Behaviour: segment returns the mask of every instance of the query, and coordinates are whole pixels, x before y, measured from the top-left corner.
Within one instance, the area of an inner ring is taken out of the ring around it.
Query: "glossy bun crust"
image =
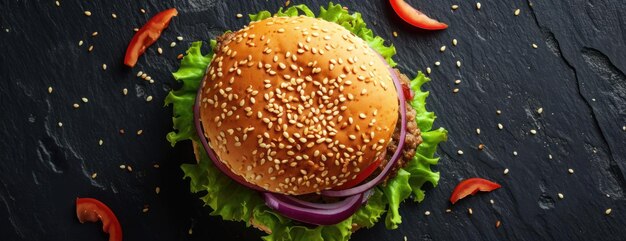
[[[243,29],[220,37],[214,58],[209,67],[202,87],[201,116],[203,126],[211,147],[226,166],[249,182],[272,192],[297,195],[316,192],[340,186],[352,179],[379,157],[384,155],[398,119],[398,97],[386,63],[361,39],[337,24],[318,19],[301,16],[297,17],[275,17],[252,23]]]

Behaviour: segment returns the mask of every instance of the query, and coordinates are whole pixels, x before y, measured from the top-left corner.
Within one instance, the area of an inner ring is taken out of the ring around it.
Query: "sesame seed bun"
[[[209,65],[202,89],[200,112],[205,135],[219,159],[235,173],[251,183],[272,192],[297,195],[316,192],[337,187],[354,178],[380,156],[384,155],[395,128],[398,117],[398,97],[387,66],[379,56],[361,39],[339,25],[319,19],[301,16],[297,17],[275,17],[252,23],[243,29],[220,37],[213,61]]]

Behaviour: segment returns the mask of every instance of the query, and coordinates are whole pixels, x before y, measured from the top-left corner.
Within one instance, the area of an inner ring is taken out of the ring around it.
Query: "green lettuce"
[[[447,140],[447,131],[442,128],[431,130],[435,117],[434,113],[426,110],[426,98],[429,92],[421,90],[422,85],[430,80],[419,72],[416,78],[411,81],[410,86],[415,93],[415,97],[410,103],[413,108],[417,110],[417,122],[422,133],[423,143],[419,145],[415,155],[404,168],[399,169],[397,175],[386,183],[375,188],[373,194],[365,205],[360,208],[354,215],[338,224],[313,227],[303,226],[275,212],[265,205],[261,196],[256,192],[241,186],[219,171],[204,152],[200,152],[198,164],[183,164],[181,167],[190,182],[190,192],[204,194],[201,198],[211,210],[211,215],[219,216],[226,220],[246,222],[248,226],[252,225],[266,227],[272,232],[262,238],[267,241],[310,240],[314,241],[331,240],[344,241],[349,239],[354,225],[365,228],[371,228],[386,212],[385,223],[387,228],[395,230],[402,221],[398,211],[400,203],[412,195],[414,201],[420,201],[424,199],[423,185],[428,182],[436,187],[440,174],[431,170],[431,165],[436,165],[438,161],[435,154],[438,143]],[[180,67],[172,76],[183,85],[179,89],[171,91],[165,100],[165,105],[173,105],[173,131],[167,134],[167,138],[173,146],[180,141],[188,140],[197,141],[193,120],[193,107],[198,87],[213,56],[212,50],[207,55],[201,52],[202,42],[194,42],[182,60]],[[387,60],[390,65],[396,65],[392,58],[396,52],[392,45],[386,46],[382,38],[373,34],[372,30],[368,28],[359,13],[350,13],[338,4],[330,3],[327,8],[322,7],[317,17],[306,5],[298,5],[276,11],[275,16],[296,16],[300,14],[323,19],[339,24],[366,41]],[[269,11],[248,15],[253,22],[273,16]],[[211,49],[215,48],[216,41],[211,40]]]

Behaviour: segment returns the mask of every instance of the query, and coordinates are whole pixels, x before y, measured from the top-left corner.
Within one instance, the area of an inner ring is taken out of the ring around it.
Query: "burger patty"
[[[414,156],[418,145],[422,143],[421,132],[417,125],[416,118],[416,110],[409,104],[409,100],[407,97],[406,114],[406,135],[401,157],[392,169],[390,174],[386,177],[385,181],[395,176],[398,169],[405,166]],[[394,154],[398,146],[398,141],[400,136],[401,120],[398,116],[398,121],[390,142],[387,147],[386,158],[381,163],[381,169],[384,167]],[[402,84],[410,85],[410,79],[405,75],[401,73],[398,69],[394,69],[399,77]]]

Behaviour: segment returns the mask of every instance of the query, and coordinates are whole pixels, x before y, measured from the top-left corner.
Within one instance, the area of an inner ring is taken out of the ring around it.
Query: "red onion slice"
[[[365,192],[365,191],[369,190],[379,184],[388,174],[401,156],[406,136],[406,100],[404,95],[399,77],[395,71],[387,64],[390,73],[396,89],[398,96],[401,120],[400,135],[398,142],[398,146],[391,159],[387,163],[384,168],[376,177],[369,181],[360,185],[348,189],[340,190],[326,190],[321,192],[321,195],[331,197],[346,197]],[[387,62],[379,55],[385,64]]]
[[[340,204],[331,209],[320,209],[300,206],[296,203],[282,199],[276,194],[264,192],[263,195],[267,206],[287,217],[291,219],[306,223],[317,225],[334,225],[348,218],[357,211],[360,206],[362,205],[365,194],[359,194],[351,196],[340,202]]]
[[[196,131],[200,141],[204,149],[213,163],[220,171],[228,176],[240,184],[247,187],[257,191],[264,191],[263,189],[246,181],[244,178],[234,173],[220,161],[215,153],[212,149],[208,144],[206,137],[204,136],[204,132],[203,128],[201,124],[200,113],[200,103],[202,91],[202,87],[205,80],[203,79],[199,85],[195,102],[194,109],[194,122]]]

